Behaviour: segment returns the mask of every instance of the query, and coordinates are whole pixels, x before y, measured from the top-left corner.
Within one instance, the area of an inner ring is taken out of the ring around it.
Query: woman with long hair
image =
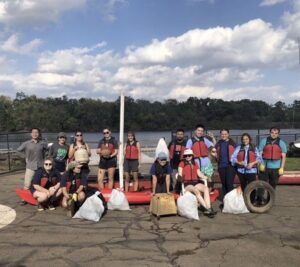
[[[237,167],[237,172],[243,192],[247,185],[256,179],[257,171],[257,165],[262,162],[261,156],[257,147],[250,142],[252,141],[251,137],[248,133],[244,133],[241,137],[241,145],[237,146],[231,158],[232,165]]]
[[[137,141],[133,132],[129,131],[127,134],[127,138],[128,138],[124,148],[124,155],[125,153],[124,162],[125,183],[125,190],[127,193],[129,189],[130,173],[132,173],[134,181],[134,191],[138,191],[138,168],[141,161],[141,154],[140,143]]]
[[[75,134],[74,138],[74,142],[70,145],[69,150],[69,160],[72,161],[75,159],[76,161],[75,154],[79,149],[83,149],[87,151],[88,156],[91,156],[91,153],[89,145],[85,142],[84,141],[83,136],[81,131],[76,131]]]

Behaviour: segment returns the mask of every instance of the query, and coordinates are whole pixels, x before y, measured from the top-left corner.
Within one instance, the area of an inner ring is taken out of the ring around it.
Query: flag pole
[[[122,190],[124,182],[123,179],[123,171],[124,153],[124,96],[123,91],[121,91],[120,96],[120,124],[119,143],[119,186]]]

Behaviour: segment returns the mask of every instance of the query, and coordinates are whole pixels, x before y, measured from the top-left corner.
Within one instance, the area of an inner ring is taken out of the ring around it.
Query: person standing
[[[215,147],[217,152],[216,157],[217,159],[219,176],[222,184],[222,192],[221,199],[223,202],[223,199],[226,194],[234,189],[234,178],[236,173],[234,168],[231,163],[231,158],[234,152],[236,145],[234,141],[230,138],[228,129],[221,129],[220,132],[220,136],[221,138],[217,143]]]
[[[59,132],[57,138],[57,143],[52,144],[52,145],[49,150],[49,154],[48,156],[53,158],[54,162],[54,166],[55,170],[59,171],[61,175],[65,172],[66,168],[66,164],[68,157],[69,146],[66,143],[66,136],[64,132]]]
[[[20,145],[17,149],[17,151],[25,154],[26,167],[24,181],[24,189],[29,189],[36,170],[39,168],[43,167],[44,160],[46,152],[48,148],[48,144],[46,142],[42,141],[40,137],[41,137],[40,129],[38,128],[32,128],[31,131],[31,140],[26,141]],[[21,201],[20,205],[25,205],[26,203],[25,201]]]
[[[284,170],[285,166],[287,149],[286,145],[284,141],[279,138],[280,130],[278,127],[273,127],[270,129],[270,133],[269,137],[262,139],[259,145],[259,149],[262,154],[263,163],[260,166],[259,179],[266,181],[275,189],[278,183],[279,177],[284,174]]]
[[[141,161],[141,152],[140,143],[137,141],[133,132],[129,131],[127,134],[127,138],[128,138],[124,148],[124,155],[125,153],[124,162],[125,186],[125,192],[128,192],[129,189],[130,173],[132,173],[134,181],[134,191],[138,191],[138,172],[139,164]]]
[[[103,139],[100,140],[98,146],[97,152],[100,156],[98,175],[98,183],[99,189],[103,189],[104,185],[103,180],[104,180],[105,172],[108,171],[108,180],[109,178],[108,188],[112,189],[113,187],[115,170],[117,166],[117,165],[118,143],[114,137],[112,135],[110,129],[106,127],[106,128],[103,129]]]
[[[212,133],[209,134],[209,137],[213,140],[211,141],[206,137],[204,136],[205,132],[205,126],[201,124],[197,124],[195,128],[195,132],[193,137],[188,140],[186,146],[187,149],[193,149],[194,159],[196,163],[199,167],[201,172],[206,175],[205,171],[205,167],[209,165],[210,163],[209,154],[209,150],[207,150],[211,147],[214,147],[216,141]]]
[[[75,133],[75,137],[74,142],[70,145],[69,150],[68,156],[69,158],[69,162],[76,161],[76,162],[81,164],[81,170],[83,177],[84,175],[86,180],[88,177],[90,171],[88,163],[89,163],[89,158],[91,155],[91,151],[89,145],[84,141],[82,132],[80,131],[76,131]]]
[[[242,144],[236,147],[234,152],[231,157],[231,162],[233,166],[237,166],[237,172],[240,182],[242,190],[244,191],[247,185],[252,182],[256,180],[257,170],[257,165],[262,161],[258,148],[254,146],[251,142],[252,139],[248,133],[244,133],[241,137]]]
[[[185,135],[184,130],[182,129],[177,129],[176,132],[175,140],[173,140],[168,144],[170,162],[172,169],[172,184],[173,190],[175,190],[176,182],[176,175],[178,171],[178,166],[181,160],[183,160],[183,154],[186,147],[186,140],[184,139]]]

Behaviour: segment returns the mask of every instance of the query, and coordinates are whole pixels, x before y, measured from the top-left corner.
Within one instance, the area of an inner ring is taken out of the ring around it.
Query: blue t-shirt
[[[172,169],[169,163],[167,163],[166,167],[161,168],[163,169],[163,173],[161,174],[170,174],[171,176],[172,172]],[[156,163],[153,163],[150,170],[150,174],[152,175],[156,175]]]
[[[279,169],[281,166],[281,160],[263,160],[263,162],[266,167],[266,168],[273,169]],[[280,139],[279,144],[280,147],[282,151],[282,153],[287,153],[287,148],[285,142]],[[261,140],[259,146],[259,150],[261,153],[261,155],[266,144],[267,138],[265,138]]]
[[[228,147],[229,139],[228,141],[220,140],[217,145],[219,145],[221,154],[220,153],[218,165],[219,168],[223,168],[227,167],[231,165],[229,155]]]

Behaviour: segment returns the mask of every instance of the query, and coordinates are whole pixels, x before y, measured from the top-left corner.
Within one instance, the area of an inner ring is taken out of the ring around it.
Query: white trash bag
[[[113,189],[111,193],[110,199],[109,200],[107,204],[108,209],[111,210],[130,210],[129,204],[127,199],[124,193],[119,190]]]
[[[101,192],[95,192],[95,194],[87,198],[80,208],[73,217],[74,218],[90,220],[96,222],[98,222],[103,214],[105,209],[102,200],[98,197],[100,193]]]
[[[177,199],[177,210],[179,215],[190,219],[199,220],[198,207],[197,199],[196,196],[189,192],[187,192],[185,193]]]
[[[224,213],[240,214],[245,213],[249,213],[249,212],[245,204],[242,191],[238,188],[239,189],[234,189],[226,194],[223,201],[224,203],[224,207],[222,211]]]
[[[155,158],[157,158],[159,153],[163,152],[164,153],[166,154],[168,159],[169,159],[169,152],[168,147],[166,143],[164,138],[160,138],[157,145],[155,152]]]

